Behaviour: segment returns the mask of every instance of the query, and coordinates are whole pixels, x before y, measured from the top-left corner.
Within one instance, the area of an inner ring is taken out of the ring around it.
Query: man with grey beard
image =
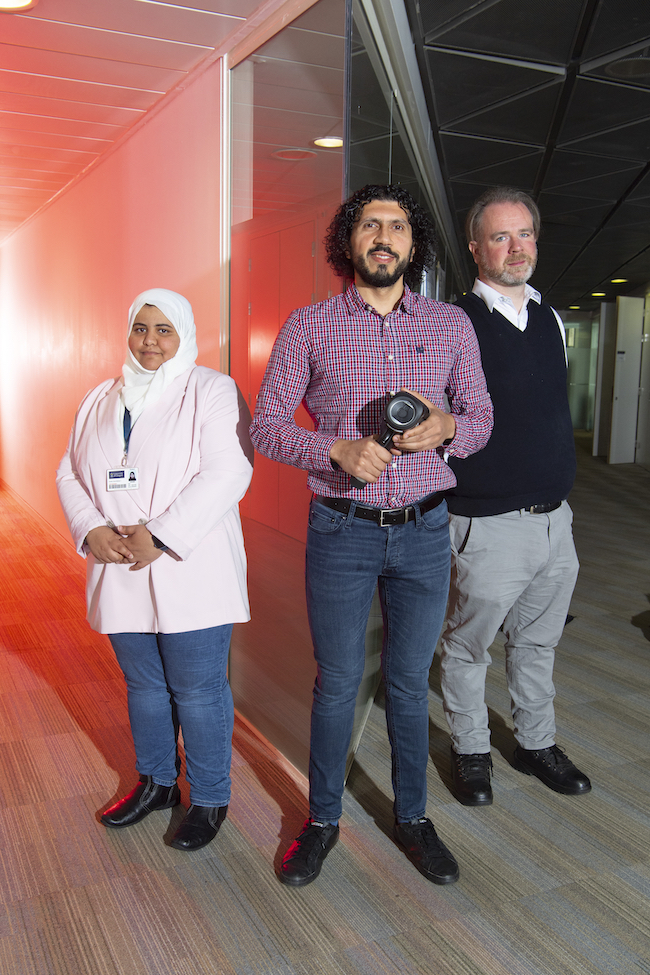
[[[454,796],[463,804],[473,806],[492,804],[490,739],[484,688],[490,648],[502,623],[506,641],[506,672],[517,744],[512,764],[561,794],[576,795],[590,791],[590,781],[555,744],[553,665],[555,649],[563,630],[578,570],[567,498],[575,477],[575,452],[566,386],[565,330],[558,315],[527,282],[536,267],[540,217],[536,204],[526,193],[505,186],[489,190],[470,208],[466,225],[468,244],[479,271],[472,291],[457,302],[471,318],[480,344],[483,367],[494,407],[494,431],[486,447],[467,459],[448,459],[459,483],[447,495],[450,518],[452,577],[447,623],[442,639],[441,679],[444,704],[452,739],[451,765]]]

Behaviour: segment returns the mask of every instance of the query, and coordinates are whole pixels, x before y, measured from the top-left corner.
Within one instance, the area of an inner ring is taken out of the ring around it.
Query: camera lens
[[[415,406],[405,397],[398,394],[389,402],[387,410],[387,416],[390,424],[400,429],[408,429],[410,425],[414,425],[416,414]]]
[[[410,422],[413,419],[415,411],[410,403],[401,402],[397,406],[391,413],[393,418],[394,419],[401,424],[405,424]]]

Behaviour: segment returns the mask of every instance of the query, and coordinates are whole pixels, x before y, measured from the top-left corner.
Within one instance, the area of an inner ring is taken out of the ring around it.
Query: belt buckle
[[[391,524],[384,522],[384,515],[392,515],[395,513],[390,509],[380,509],[379,527],[391,527]]]

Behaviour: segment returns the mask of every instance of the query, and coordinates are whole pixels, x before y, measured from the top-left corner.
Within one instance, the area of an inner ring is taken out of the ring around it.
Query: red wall
[[[55,491],[54,474],[66,445],[74,412],[84,392],[105,378],[119,374],[124,357],[127,311],[136,294],[149,287],[166,287],[184,294],[193,304],[198,331],[199,363],[219,368],[218,314],[219,310],[219,64],[215,65],[169,103],[95,169],[8,239],[0,250],[0,477],[67,538],[67,531]]]
[[[339,194],[320,199],[300,213],[288,214],[280,212],[253,219],[234,228],[232,242],[231,329],[231,372],[247,400],[252,414],[272,346],[282,324],[294,309],[324,299],[342,290],[342,281],[334,276],[326,262],[322,239],[340,199]],[[253,479],[248,493],[242,504],[242,513],[299,541],[305,541],[310,495],[306,488],[307,472],[256,455]],[[313,425],[303,406],[295,414],[300,425],[313,429]]]

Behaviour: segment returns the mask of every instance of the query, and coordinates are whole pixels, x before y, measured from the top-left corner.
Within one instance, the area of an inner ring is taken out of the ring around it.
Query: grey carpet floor
[[[84,622],[83,564],[7,491],[0,493],[0,831],[0,975],[394,975],[638,975],[650,972],[650,549],[650,472],[632,466],[610,467],[590,457],[582,443],[579,478],[572,499],[582,570],[556,665],[558,741],[593,780],[593,792],[583,797],[562,797],[511,768],[513,742],[500,641],[495,642],[488,683],[495,771],[493,807],[462,808],[449,793],[447,736],[435,663],[431,678],[430,816],[461,864],[461,881],[443,889],[430,884],[411,867],[389,837],[392,823],[388,748],[380,693],[377,698],[349,779],[339,845],[332,851],[317,882],[299,891],[283,888],[274,869],[305,814],[304,783],[244,721],[236,725],[232,806],[216,842],[191,855],[165,845],[182,812],[160,812],[128,830],[109,831],[98,822],[99,811],[134,784],[133,759],[122,679],[105,638],[92,634]]]

